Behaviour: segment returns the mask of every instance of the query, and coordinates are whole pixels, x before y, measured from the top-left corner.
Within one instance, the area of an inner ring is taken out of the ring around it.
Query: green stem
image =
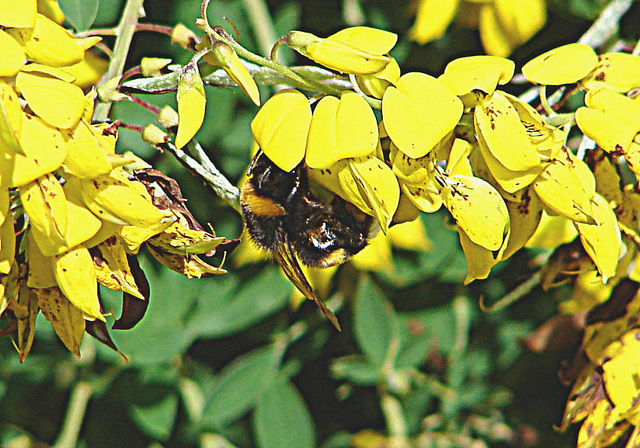
[[[210,26],[206,18],[206,9],[210,0],[203,0],[201,29],[210,36],[211,41],[219,40],[232,47],[240,57],[256,64],[273,69],[284,76],[300,84],[304,85],[307,89],[330,94],[339,94],[341,90],[321,84],[313,80],[304,78],[286,66],[274,60],[268,59],[251,52],[243,47],[229,36],[219,33]]]
[[[103,79],[107,81],[122,74],[133,35],[134,35],[144,0],[127,0],[120,22],[117,27],[116,35],[118,36],[115,43],[114,50],[108,69]],[[99,122],[106,121],[108,118],[112,102],[104,103],[97,103],[93,116],[93,120]]]
[[[89,383],[80,381],[74,387],[72,391],[61,431],[57,439],[52,448],[72,448],[76,446],[79,434],[81,429],[88,403],[93,393],[93,389]]]
[[[165,142],[161,147],[168,149],[181,163],[201,177],[207,182],[217,195],[231,205],[236,211],[240,211],[239,194],[239,189],[230,183],[210,161],[207,167],[204,166],[184,151],[178,148],[171,142]],[[204,152],[198,144],[190,143],[194,147],[196,147],[199,154]]]
[[[271,48],[278,39],[272,19],[267,6],[264,0],[242,0],[253,28],[261,53],[266,56],[270,54]]]
[[[401,404],[398,399],[389,394],[384,394],[381,398],[381,406],[391,441],[390,447],[391,446],[398,448],[409,448],[410,446],[409,440],[407,436],[407,427],[406,422]]]
[[[223,437],[217,434],[211,433],[203,433],[200,438],[200,448],[236,448],[235,446]]]

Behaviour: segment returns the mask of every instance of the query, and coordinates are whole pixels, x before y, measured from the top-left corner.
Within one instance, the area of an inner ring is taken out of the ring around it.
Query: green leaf
[[[253,417],[253,424],[258,447],[263,448],[315,448],[315,427],[309,411],[302,397],[293,384],[281,377],[262,393],[257,402]]]
[[[187,331],[187,319],[203,289],[210,285],[206,280],[197,281],[188,279],[172,271],[165,269],[155,271],[151,264],[143,259],[141,265],[151,285],[151,294],[149,306],[144,319],[136,326],[135,331],[111,331],[111,336],[118,347],[129,359],[132,364],[162,363],[174,359],[184,353],[192,342],[194,337]],[[113,309],[119,316],[122,299],[121,293],[101,288],[104,309]]]
[[[396,315],[391,305],[386,299],[380,289],[367,276],[360,288],[355,306],[354,327],[356,339],[362,351],[372,364],[379,367],[383,366],[392,347],[398,336],[396,332],[398,323]]]
[[[144,433],[149,436],[159,440],[167,440],[171,434],[177,416],[178,406],[178,396],[174,393],[168,393],[155,400],[142,404],[133,404],[131,408],[131,415],[132,419],[142,431]]]
[[[213,278],[211,288],[204,291],[191,315],[191,319],[188,323],[188,327],[195,337],[219,337],[234,334],[251,326],[286,306],[291,290],[291,285],[280,273],[276,267],[269,267],[264,269],[257,275],[239,285],[235,282],[230,282],[234,277]]]
[[[332,375],[335,379],[344,380],[362,386],[375,386],[380,380],[381,374],[378,368],[367,362],[355,357],[346,357],[335,360],[331,367]]]
[[[224,368],[218,377],[216,385],[206,398],[207,405],[204,410],[201,422],[204,426],[218,429],[238,419],[252,408],[259,396],[270,384],[275,376],[279,359],[275,346],[266,346],[252,351],[238,358]]]
[[[99,0],[59,0],[59,5],[66,17],[67,21],[69,21],[76,31],[87,31],[93,24],[98,12]]]

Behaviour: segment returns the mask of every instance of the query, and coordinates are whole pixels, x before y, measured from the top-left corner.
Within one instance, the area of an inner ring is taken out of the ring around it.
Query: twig
[[[577,42],[588,45],[594,48],[600,47],[609,40],[612,36],[618,32],[620,19],[628,10],[633,2],[633,0],[613,0],[603,10],[598,18]]]
[[[107,71],[102,80],[109,80],[122,74],[128,53],[132,38],[135,32],[138,20],[141,14],[144,0],[128,0],[124,8],[121,20],[116,29],[117,36],[112,57]],[[93,117],[94,121],[102,122],[107,120],[111,107],[111,102],[105,103],[101,102],[96,105]]]
[[[184,151],[178,148],[171,142],[167,142],[159,146],[169,151],[186,167],[201,177],[214,191],[219,197],[231,205],[236,211],[240,211],[239,194],[239,189],[230,183],[222,173],[209,161],[207,167],[204,166]]]
[[[170,36],[173,32],[173,28],[171,27],[154,24],[142,24],[138,23],[135,27],[135,32],[142,31],[148,31],[162,33]],[[104,28],[102,29],[93,29],[82,32],[76,33],[75,36],[79,38],[83,38],[93,36],[113,36],[117,35],[117,28]]]
[[[267,56],[269,55],[272,47],[278,39],[272,19],[264,0],[243,0],[243,3],[247,12],[259,46],[262,55]]]
[[[612,37],[618,30],[618,23],[620,18],[627,12],[634,0],[613,0],[603,9],[598,18],[591,26],[581,37],[577,42],[588,45],[593,48],[599,47]],[[533,86],[520,96],[521,100],[531,103],[534,99],[538,97],[539,91],[537,86]]]
[[[58,437],[52,448],[71,448],[76,447],[78,438],[88,403],[94,390],[89,383],[80,381],[75,385],[71,393],[61,432]]]
[[[389,394],[385,393],[381,398],[381,406],[391,441],[391,446],[398,448],[409,448],[410,444],[407,435],[407,427],[406,422],[401,404],[398,399]]]

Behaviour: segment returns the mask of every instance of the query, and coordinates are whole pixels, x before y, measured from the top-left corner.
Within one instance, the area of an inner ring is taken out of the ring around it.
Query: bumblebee
[[[372,217],[362,212],[352,204],[335,195],[328,204],[319,200],[311,191],[306,167],[302,163],[290,172],[282,171],[263,152],[259,151],[249,166],[247,181],[243,184],[240,195],[241,209],[249,235],[256,245],[271,253],[292,283],[308,298],[314,301],[326,317],[339,329],[339,325],[335,316],[320,300],[306,278],[297,260],[310,267],[324,268],[340,264],[363,249],[374,232]]]

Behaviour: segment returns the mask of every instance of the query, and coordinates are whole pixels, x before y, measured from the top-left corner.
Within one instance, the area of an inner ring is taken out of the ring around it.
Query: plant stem
[[[112,36],[117,35],[118,28],[104,28],[102,29],[93,29],[82,32],[76,33],[75,36],[79,38],[83,38],[93,36]],[[154,24],[142,24],[138,23],[135,27],[136,32],[140,31],[144,31],[157,32],[162,34],[171,35],[173,31],[172,27],[165,26]]]
[[[171,142],[166,142],[159,147],[169,150],[184,166],[202,178],[214,191],[219,197],[231,205],[236,211],[240,211],[239,196],[239,192],[238,188],[231,184],[209,160],[206,167],[181,149],[179,149]],[[193,144],[201,155],[203,151],[199,144]]]
[[[88,403],[93,392],[91,385],[86,382],[80,381],[74,387],[71,393],[61,432],[58,437],[52,448],[72,448],[77,445],[77,441],[84,418]]]
[[[280,73],[284,76],[300,84],[304,85],[308,89],[330,94],[339,94],[341,90],[319,83],[314,80],[304,78],[288,67],[276,61],[258,55],[249,51],[239,44],[226,33],[217,31],[211,27],[206,19],[206,10],[210,0],[203,0],[201,11],[202,19],[200,25],[203,31],[209,35],[212,41],[217,40],[221,41],[232,47],[240,57],[259,65],[270,68]]]
[[[122,74],[127,57],[132,38],[136,30],[136,26],[142,10],[144,0],[128,0],[124,8],[121,20],[116,29],[117,38],[115,43],[114,50],[108,69],[102,80],[109,80]],[[93,117],[94,121],[102,122],[107,120],[111,107],[112,102],[104,103],[101,102],[96,105]]]
[[[381,406],[384,416],[391,441],[389,446],[396,448],[409,448],[410,444],[407,435],[407,428],[402,407],[398,399],[389,394],[384,394],[381,398]]]
[[[271,48],[278,39],[271,16],[264,0],[243,0],[243,3],[247,12],[255,34],[261,53],[266,56],[270,54]]]

